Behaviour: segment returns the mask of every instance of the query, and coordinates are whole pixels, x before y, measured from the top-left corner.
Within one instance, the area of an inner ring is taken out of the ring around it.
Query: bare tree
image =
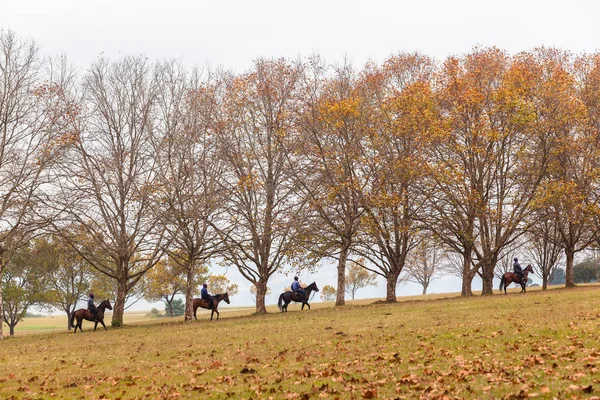
[[[423,289],[421,294],[425,295],[431,282],[439,277],[444,268],[442,264],[445,260],[445,253],[441,245],[434,240],[426,237],[421,237],[419,244],[409,256],[405,268],[407,275],[405,278],[406,281],[421,285]]]
[[[73,126],[78,134],[72,149],[64,158],[60,166],[60,178],[56,180],[55,190],[59,208],[64,211],[61,216],[64,224],[76,223],[84,228],[87,241],[71,235],[63,236],[85,260],[100,272],[114,281],[117,293],[112,321],[114,325],[122,325],[127,294],[131,291],[146,272],[160,259],[165,247],[164,232],[160,227],[155,205],[158,182],[155,169],[155,155],[150,135],[155,126],[156,83],[152,78],[148,61],[142,57],[127,57],[112,63],[102,59],[92,65],[84,78],[82,103],[86,112],[82,117],[73,120]]]
[[[527,253],[541,274],[542,280],[542,289],[547,290],[548,283],[550,282],[561,258],[563,252],[560,235],[557,228],[556,223],[553,219],[540,218],[536,224],[530,228],[527,237],[529,240],[527,247]]]
[[[303,226],[303,202],[292,179],[288,162],[292,125],[297,99],[298,86],[301,70],[299,65],[282,60],[257,60],[250,72],[231,78],[228,82],[226,100],[218,137],[220,142],[220,155],[227,165],[227,172],[222,182],[228,197],[224,217],[221,221],[219,231],[224,243],[224,250],[221,254],[225,261],[236,266],[243,277],[256,286],[256,313],[266,313],[265,298],[269,278],[285,264],[291,262],[298,250],[298,232]]]
[[[160,193],[163,224],[168,231],[171,242],[169,257],[186,270],[185,296],[186,300],[185,320],[191,322],[193,318],[193,297],[200,266],[206,263],[214,254],[220,242],[214,227],[218,214],[222,210],[224,197],[218,182],[224,173],[223,162],[218,158],[215,126],[222,95],[222,80],[220,75],[205,71],[204,77],[196,70],[189,74],[183,66],[175,62],[167,62],[160,65],[157,70],[159,89],[157,101],[159,113],[159,124],[155,134],[155,145],[158,162],[157,172],[160,183]]]
[[[43,184],[48,181],[47,169],[69,135],[62,130],[66,114],[73,111],[68,104],[62,102],[62,88],[60,84],[53,81],[53,76],[46,76],[36,43],[20,40],[12,31],[0,31],[0,222],[0,279],[5,266],[18,248],[28,241],[32,234],[39,226],[34,217],[40,191]],[[3,315],[2,296],[0,292],[0,315]],[[0,340],[3,336],[2,327],[0,323]]]

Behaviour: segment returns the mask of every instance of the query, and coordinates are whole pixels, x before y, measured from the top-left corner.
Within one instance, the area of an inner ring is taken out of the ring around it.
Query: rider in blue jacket
[[[204,283],[202,288],[201,291],[201,298],[207,301],[209,305],[209,309],[213,307],[213,296],[208,293],[207,284],[208,283]]]
[[[294,278],[294,281],[291,286],[291,290],[295,293],[299,293],[302,297],[304,300],[305,298],[305,292],[303,288],[301,286],[298,280],[298,278],[296,275]]]
[[[87,303],[87,307],[90,312],[91,312],[95,317],[97,313],[97,309],[94,303],[94,295],[93,293],[89,293],[89,297]]]

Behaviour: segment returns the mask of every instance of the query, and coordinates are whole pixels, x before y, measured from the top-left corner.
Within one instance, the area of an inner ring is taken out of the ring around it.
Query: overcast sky
[[[594,52],[600,50],[600,2],[590,0],[480,1],[455,0],[387,1],[275,0],[271,1],[139,0],[101,1],[94,0],[0,0],[0,29],[11,29],[21,37],[36,40],[47,55],[63,55],[83,71],[101,54],[113,59],[129,54],[143,54],[154,60],[177,58],[191,64],[219,66],[239,72],[247,70],[256,57],[280,57],[295,58],[316,53],[333,63],[347,57],[360,67],[368,60],[382,61],[393,53],[418,51],[439,60],[468,52],[475,46],[496,46],[513,53],[541,46],[553,46],[574,52]],[[309,283],[316,280],[320,287],[326,284],[335,285],[335,270],[330,266],[313,275],[305,274],[300,278]],[[248,284],[230,267],[227,275],[239,284],[242,292],[233,303],[250,305],[252,300],[247,293]],[[267,298],[268,303],[274,303],[283,287],[291,283],[291,277],[276,274],[270,285],[274,293]],[[437,292],[460,291],[460,280],[448,277],[434,283],[431,290]],[[385,285],[357,292],[359,297],[384,297]],[[398,289],[398,295],[418,294],[420,290],[416,285],[406,285]],[[142,303],[135,308],[148,309],[148,303]]]
[[[91,0],[0,0],[0,27],[13,29],[20,36],[34,39],[50,54],[64,53],[77,65],[84,68],[102,53],[112,58],[124,54],[144,54],[152,59],[179,58],[192,64],[210,63],[240,72],[248,68],[252,60],[260,56],[293,58],[318,53],[331,62],[339,61],[346,55],[359,66],[369,59],[380,61],[392,54],[401,51],[418,51],[438,59],[467,52],[475,45],[496,46],[513,53],[543,45],[555,46],[575,52],[600,50],[600,2],[589,0],[481,1],[451,0],[391,1],[305,0],[241,1],[173,0],[169,1],[135,0],[103,1]]]

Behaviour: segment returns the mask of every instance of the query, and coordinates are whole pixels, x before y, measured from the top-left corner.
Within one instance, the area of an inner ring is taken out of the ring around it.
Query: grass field
[[[336,308],[329,304],[315,305],[311,311],[299,312],[299,305],[291,305],[288,314],[247,315],[248,309],[222,312],[220,321],[209,322],[205,313],[200,321],[191,324],[160,319],[153,324],[131,320],[126,327],[92,333],[90,323],[84,324],[85,333],[49,333],[27,334],[0,342],[0,398],[32,399],[63,398],[99,399],[160,398],[344,398],[593,398],[600,395],[600,286],[587,286],[569,290],[533,291],[528,293],[482,297],[403,301],[396,304],[357,304]]]

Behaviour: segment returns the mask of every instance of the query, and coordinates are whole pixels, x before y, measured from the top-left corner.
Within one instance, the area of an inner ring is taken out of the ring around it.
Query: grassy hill
[[[221,398],[445,398],[553,398],[588,398],[600,395],[598,364],[600,360],[600,286],[585,286],[570,290],[563,289],[486,297],[409,300],[394,304],[354,304],[337,308],[327,304],[316,304],[311,311],[299,312],[299,305],[291,305],[288,314],[249,315],[252,309],[223,311],[219,321],[209,322],[205,313],[199,322],[189,324],[159,319],[149,323],[131,320],[126,327],[92,333],[89,322],[84,324],[84,334],[56,333],[27,334],[0,342],[0,398]]]

